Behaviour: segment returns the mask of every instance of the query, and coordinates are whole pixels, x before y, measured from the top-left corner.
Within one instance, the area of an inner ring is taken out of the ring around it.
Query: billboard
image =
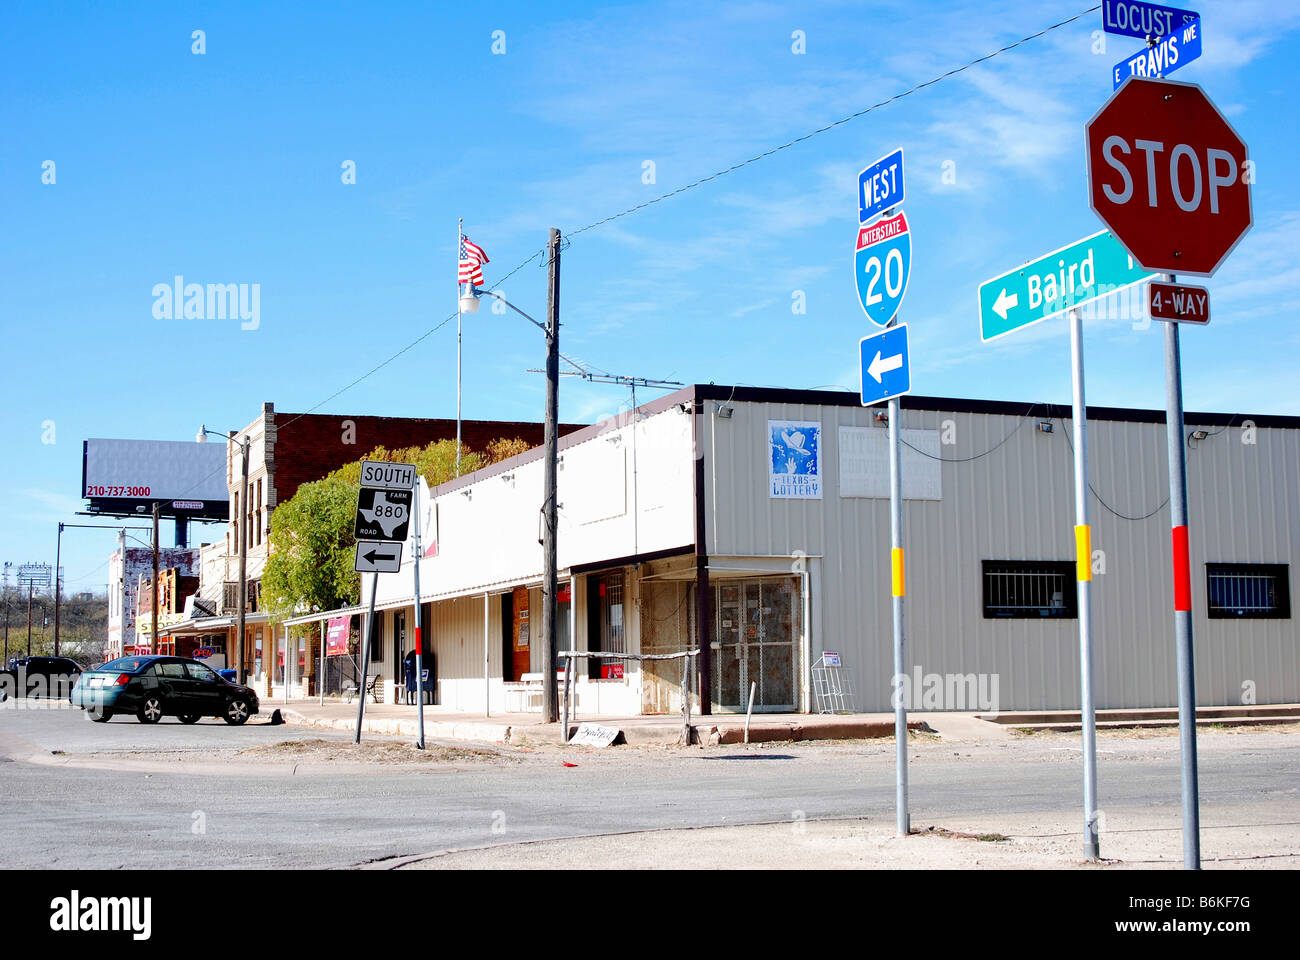
[[[154,503],[159,503],[161,516],[223,520],[229,517],[229,496],[226,483],[227,473],[226,444],[179,441],[89,439],[83,442],[83,473],[81,494],[89,503],[89,511],[110,515],[138,515],[150,512]]]

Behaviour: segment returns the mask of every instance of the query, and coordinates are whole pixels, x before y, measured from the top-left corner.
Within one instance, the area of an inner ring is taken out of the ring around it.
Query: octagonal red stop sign
[[[1153,271],[1210,277],[1253,223],[1246,145],[1198,85],[1134,76],[1128,79],[1086,125],[1090,203],[1093,209],[1143,268]]]

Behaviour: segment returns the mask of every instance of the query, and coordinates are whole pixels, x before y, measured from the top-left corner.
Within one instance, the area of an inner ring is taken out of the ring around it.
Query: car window
[[[191,679],[207,682],[217,682],[219,678],[213,670],[205,665],[196,663],[187,663],[185,665]]]
[[[141,658],[119,658],[104,664],[99,669],[103,671],[114,671],[132,673],[136,672],[149,662]]]
[[[162,662],[155,664],[152,672],[156,676],[172,679],[185,679],[184,666],[181,662]]]

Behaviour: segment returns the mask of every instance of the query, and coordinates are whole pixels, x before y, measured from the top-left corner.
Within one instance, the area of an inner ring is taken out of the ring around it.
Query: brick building
[[[230,519],[224,540],[203,547],[201,559],[200,602],[223,618],[237,613],[239,535],[247,536],[247,570],[249,610],[244,660],[250,676],[264,682],[268,691],[274,671],[263,666],[262,651],[272,649],[270,626],[260,604],[260,580],[267,556],[270,519],[275,506],[290,499],[302,484],[314,481],[382,446],[392,450],[456,438],[457,420],[285,413],[276,411],[272,403],[263,403],[260,416],[234,435],[235,442],[227,444],[226,480],[230,495]],[[465,420],[460,424],[463,447],[480,453],[495,439],[521,439],[532,447],[543,444],[543,424],[530,422]],[[241,503],[241,458],[239,441],[249,439],[248,499]],[[582,428],[582,424],[560,424],[561,436]],[[234,664],[233,644],[226,660]],[[236,628],[229,629],[232,642]]]

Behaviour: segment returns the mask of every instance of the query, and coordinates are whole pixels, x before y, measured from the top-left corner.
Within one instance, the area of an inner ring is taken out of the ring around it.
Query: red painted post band
[[[418,626],[414,628],[415,640],[415,647],[417,654],[422,656],[423,649],[421,639],[422,628]]]
[[[1172,527],[1172,543],[1174,586],[1174,611],[1191,611],[1191,587],[1188,530],[1186,525]]]

